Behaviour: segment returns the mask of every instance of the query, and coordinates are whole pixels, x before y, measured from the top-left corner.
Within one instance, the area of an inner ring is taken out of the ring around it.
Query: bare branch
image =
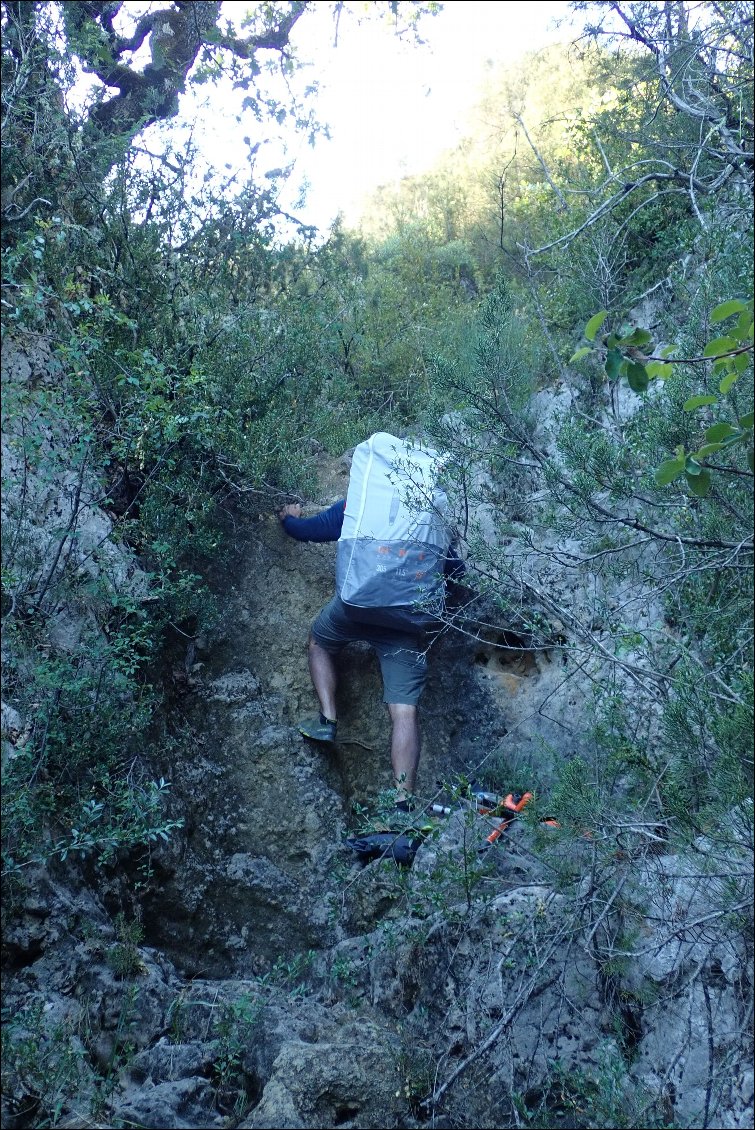
[[[545,161],[531,137],[527,129],[521,116],[512,110],[512,116],[522,130],[543,171],[543,173],[554,194],[558,197],[561,211],[568,211],[568,205],[564,196],[553,180],[551,176]]]

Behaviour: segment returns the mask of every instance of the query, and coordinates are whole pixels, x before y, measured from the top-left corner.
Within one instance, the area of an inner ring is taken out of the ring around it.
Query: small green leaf
[[[723,302],[716,306],[712,312],[710,317],[711,323],[717,323],[722,321],[734,314],[742,311],[746,309],[745,303],[740,300],[732,299]]]
[[[577,350],[572,356],[569,361],[569,365],[581,359],[592,352],[591,348],[588,346],[584,346]]]
[[[695,460],[702,459],[722,449],[725,445],[722,443],[710,443],[704,445],[697,451],[692,454]]]
[[[713,425],[705,431],[705,438],[706,442],[718,442],[735,433],[736,429],[726,422],[720,422]]]
[[[616,379],[619,375],[622,367],[623,359],[622,354],[617,349],[610,349],[606,357],[605,370],[607,375],[611,380]]]
[[[660,486],[667,485],[679,477],[684,469],[684,460],[675,459],[664,461],[657,469],[655,475],[656,482]]]
[[[585,336],[587,340],[594,341],[597,333],[608,315],[608,311],[604,310],[591,317],[585,328]]]
[[[698,497],[703,497],[707,496],[711,488],[711,481],[710,472],[706,470],[702,470],[701,472],[693,476],[687,471],[687,482],[691,493]]]
[[[755,413],[751,412],[741,416],[738,420],[739,426],[743,429],[753,428],[753,424],[755,420]]]
[[[703,469],[699,463],[694,459],[692,455],[689,455],[685,461],[685,472],[688,477],[693,476],[695,477],[700,475]]]
[[[671,344],[664,347],[660,350],[660,356],[664,358],[669,358],[673,352],[677,350],[678,346],[674,344]]]
[[[621,346],[637,346],[646,345],[652,342],[652,336],[648,330],[641,328],[636,328],[630,335],[622,338],[620,342]]]
[[[692,411],[702,406],[717,403],[717,397],[710,395],[697,395],[687,400],[683,406],[683,410],[686,412]]]
[[[751,341],[753,337],[753,330],[752,315],[749,310],[745,310],[740,316],[737,321],[736,326],[728,332],[740,342]]]
[[[751,357],[746,353],[742,353],[734,358],[734,366],[738,374],[745,372],[751,364]]]
[[[703,356],[707,358],[710,357],[717,357],[729,353],[736,348],[736,344],[731,337],[719,337],[709,342],[705,347],[703,351]]]
[[[721,393],[726,393],[738,379],[740,373],[736,372],[729,372],[720,382],[719,386]]]
[[[658,361],[652,361],[646,365],[646,372],[650,378],[658,378],[662,380],[666,380],[673,375],[674,369],[672,364]]]
[[[649,382],[649,378],[644,366],[637,362],[630,362],[627,367],[627,378],[630,388],[636,393],[641,393],[647,390]]]

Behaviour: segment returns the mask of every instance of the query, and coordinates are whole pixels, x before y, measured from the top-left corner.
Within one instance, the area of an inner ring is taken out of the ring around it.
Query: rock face
[[[4,993],[18,1052],[9,1071],[3,1126],[30,1127],[54,1110],[59,1127],[265,1128],[568,1125],[620,1125],[628,1110],[639,1125],[742,1127],[753,1124],[745,932],[708,908],[718,869],[704,840],[683,858],[663,844],[634,854],[619,843],[522,819],[483,849],[492,822],[452,791],[459,777],[545,794],[558,762],[583,751],[589,739],[590,682],[565,678],[561,649],[531,651],[507,624],[461,619],[434,640],[422,713],[423,744],[418,791],[428,803],[442,795],[452,812],[429,823],[411,869],[384,860],[362,865],[344,843],[390,785],[389,732],[377,663],[367,647],[355,646],[342,656],[338,744],[323,748],[300,737],[296,721],[316,708],[307,667],[307,629],[333,590],[334,546],[296,543],[268,515],[251,520],[236,562],[214,580],[225,611],[214,637],[197,640],[175,670],[169,708],[182,755],[158,770],[169,780],[186,826],[154,854],[152,879],[128,914],[117,918],[112,874],[77,874],[63,866],[26,878],[18,914],[4,940],[10,966]],[[345,494],[347,463],[323,461],[321,506]],[[733,826],[727,866],[743,868],[750,848]],[[10,705],[3,724],[19,727]]]
[[[319,746],[300,737],[296,721],[318,710],[306,663],[309,624],[333,592],[334,544],[299,543],[286,536],[276,519],[256,522],[241,558],[245,566],[226,591],[222,637],[198,650],[189,674],[189,689],[176,704],[191,736],[185,759],[165,772],[189,808],[185,848],[179,872],[166,879],[146,916],[155,941],[186,961],[189,972],[230,970],[244,976],[263,963],[339,941],[345,929],[334,909],[340,897],[334,878],[350,860],[341,843],[362,809],[374,812],[380,791],[390,788],[389,723],[376,656],[367,645],[352,645],[340,656],[339,731],[335,746]],[[428,802],[460,773],[476,779],[504,757],[523,772],[522,763],[537,763],[531,734],[523,723],[544,681],[553,692],[561,663],[502,645],[503,629],[479,640],[476,625],[469,636],[447,628],[431,643],[428,682],[421,706],[423,744],[419,789]],[[322,501],[325,506],[345,493],[347,469],[336,467]],[[560,709],[571,714],[574,702],[563,699]],[[569,756],[568,740],[556,755]],[[202,950],[197,952],[197,930],[201,931]]]

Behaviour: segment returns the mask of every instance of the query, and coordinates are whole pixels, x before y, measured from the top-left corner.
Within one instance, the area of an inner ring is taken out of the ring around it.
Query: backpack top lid
[[[354,450],[341,539],[363,538],[397,542],[403,541],[433,545],[445,551],[449,543],[449,532],[444,518],[447,508],[447,497],[436,483],[444,462],[439,453],[423,444],[400,439],[386,432],[377,432]]]

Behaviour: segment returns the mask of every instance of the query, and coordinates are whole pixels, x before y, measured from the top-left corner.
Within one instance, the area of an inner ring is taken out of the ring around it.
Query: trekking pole
[[[509,826],[519,815],[533,798],[533,793],[529,791],[523,793],[513,792],[503,797],[493,793],[478,791],[472,794],[476,812],[480,815],[498,818],[498,822],[483,844],[478,850],[482,852],[495,843]],[[426,810],[429,814],[449,815],[455,810],[450,806],[432,803]],[[544,817],[540,822],[548,826],[559,827],[558,821],[551,817]]]
[[[504,814],[497,825],[487,838],[481,850],[484,850],[495,842],[508,827],[511,823],[534,797],[530,791],[524,793],[511,793],[498,802],[497,809],[490,811],[494,813],[501,809],[505,810]]]
[[[490,833],[485,842],[479,850],[484,851],[494,843],[523,810],[533,798],[532,792],[521,793],[509,793],[503,800],[501,806],[506,812],[495,829]],[[552,827],[560,827],[559,822],[551,817],[544,817],[540,819],[540,824]]]

